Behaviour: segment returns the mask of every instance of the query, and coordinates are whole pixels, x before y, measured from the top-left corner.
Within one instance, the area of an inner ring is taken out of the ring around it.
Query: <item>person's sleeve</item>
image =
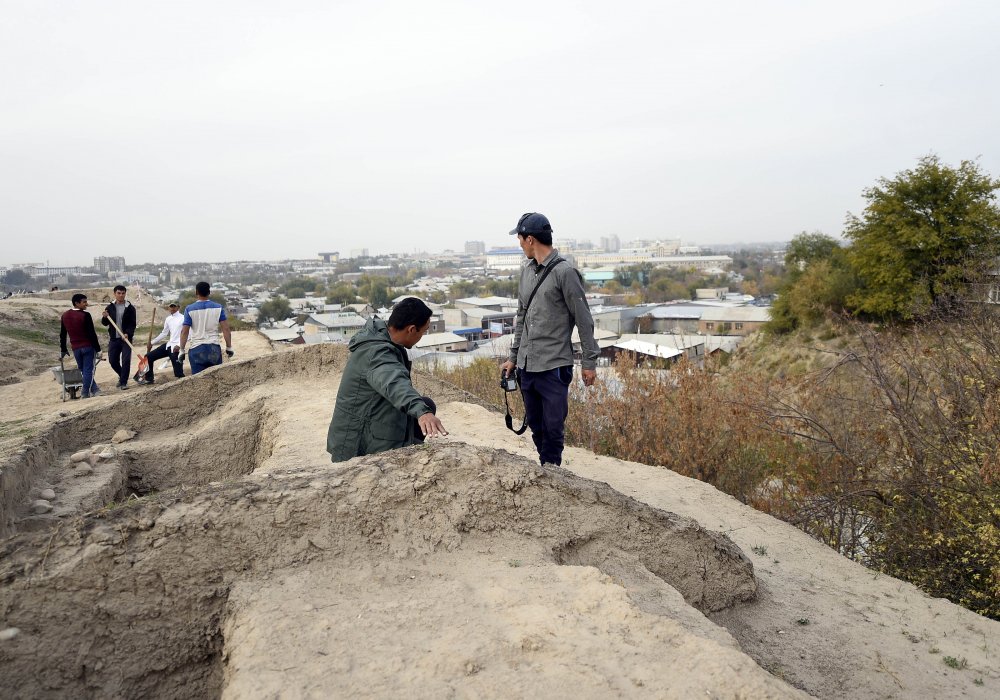
[[[109,319],[102,316],[101,321],[102,325],[110,328],[110,324]],[[105,307],[105,312],[109,313],[107,307]]]
[[[67,347],[67,330],[64,322],[61,318],[60,325],[60,345],[62,354],[68,354]]]
[[[164,340],[169,338],[170,333],[169,328],[169,316],[168,319],[164,321],[163,327],[160,333],[154,338],[149,342],[154,345]]]
[[[416,419],[431,411],[413,386],[407,371],[393,351],[387,347],[373,354],[366,378],[370,386],[395,407]]]
[[[92,346],[96,352],[101,352],[101,347],[93,321],[93,320],[89,313],[85,315],[84,322],[84,331],[90,341]]]
[[[572,316],[580,335],[582,359],[581,363],[582,369],[596,369],[596,364],[600,351],[594,336],[594,324],[590,308],[586,300],[585,292],[578,272],[568,264],[562,275],[561,284],[564,301]]]
[[[519,274],[517,295],[518,297],[518,306],[514,321],[513,337],[508,360],[516,364],[519,345],[523,331],[525,310],[522,305],[520,298],[520,286],[521,278]]]
[[[185,308],[182,325],[187,326],[192,326],[192,320],[189,311]]]
[[[228,320],[225,311],[224,307],[220,309],[220,313],[219,322],[227,321]]]

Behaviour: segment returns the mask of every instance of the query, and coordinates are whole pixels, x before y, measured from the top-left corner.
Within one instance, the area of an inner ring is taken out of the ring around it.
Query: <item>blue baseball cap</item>
[[[537,213],[525,213],[519,219],[516,227],[508,233],[511,235],[535,235],[541,233],[546,233],[551,234],[553,230],[548,219],[543,214]]]

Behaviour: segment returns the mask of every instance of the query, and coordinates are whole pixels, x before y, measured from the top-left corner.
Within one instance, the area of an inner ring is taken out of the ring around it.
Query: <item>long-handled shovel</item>
[[[116,323],[113,318],[109,315],[107,320],[115,329],[120,337],[130,348],[135,355],[140,358],[140,363],[147,361],[145,353],[140,353],[132,344],[127,337],[121,330]]]
[[[148,366],[147,355],[141,355],[137,368],[136,377],[142,376],[147,372]],[[147,348],[151,344],[151,340],[153,335],[153,329],[155,322],[156,307],[154,306],[152,310],[152,314],[149,333],[147,341]]]

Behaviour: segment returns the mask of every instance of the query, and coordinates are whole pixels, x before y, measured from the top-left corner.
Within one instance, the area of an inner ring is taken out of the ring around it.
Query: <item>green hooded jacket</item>
[[[386,323],[374,316],[349,342],[350,357],[344,370],[331,423],[328,430],[327,447],[333,462],[345,461],[357,456],[376,453],[418,443],[421,432],[416,419],[431,411],[411,383],[410,364],[405,349],[391,341]]]

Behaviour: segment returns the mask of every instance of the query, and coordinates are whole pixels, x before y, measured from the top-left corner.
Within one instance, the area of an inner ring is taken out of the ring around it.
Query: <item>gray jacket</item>
[[[554,249],[540,266],[534,259],[529,259],[522,265],[519,284],[519,304],[515,321],[514,336],[509,359],[524,371],[537,372],[573,364],[572,331],[574,325],[578,328],[582,349],[582,369],[595,369],[600,351],[594,337],[594,322],[586,299],[581,277],[575,268],[565,261],[553,267],[532,300],[525,319],[525,306],[543,270],[559,259],[558,251]]]

